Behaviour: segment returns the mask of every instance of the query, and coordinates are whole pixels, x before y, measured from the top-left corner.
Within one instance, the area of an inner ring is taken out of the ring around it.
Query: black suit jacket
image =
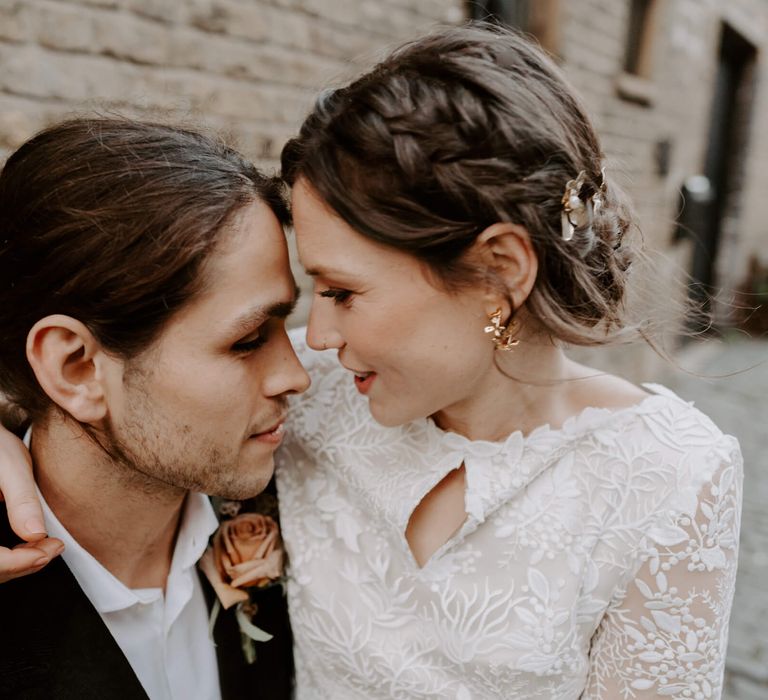
[[[147,696],[119,647],[60,556],[38,573],[0,584],[0,697],[4,700],[147,700]],[[253,622],[276,636],[271,642],[257,643],[257,661],[251,665],[246,664],[241,647],[240,632],[232,609],[220,612],[214,631],[222,696],[223,700],[283,700],[291,697],[293,669],[290,628],[287,617],[287,606],[280,589],[276,587],[256,594],[259,611]],[[20,542],[8,525],[4,504],[0,503],[0,545],[10,547]],[[205,577],[200,576],[210,610],[214,595]]]

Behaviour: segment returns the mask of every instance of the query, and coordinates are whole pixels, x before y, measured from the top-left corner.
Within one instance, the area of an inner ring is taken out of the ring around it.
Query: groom
[[[309,380],[292,349],[283,325],[296,300],[282,227],[288,216],[277,185],[232,151],[200,135],[164,126],[111,119],[79,120],[59,124],[34,137],[9,158],[0,176],[0,390],[32,420],[27,434],[48,533],[66,543],[64,554],[38,573],[0,585],[0,698],[141,698],[182,699],[290,697],[291,678],[290,634],[283,605],[260,605],[256,623],[276,637],[258,645],[256,664],[246,664],[233,609],[219,614],[211,639],[208,628],[213,593],[195,567],[218,523],[206,493],[239,500],[262,492],[273,474],[273,453],[282,438],[287,395],[305,390]],[[0,548],[18,543],[0,511]]]

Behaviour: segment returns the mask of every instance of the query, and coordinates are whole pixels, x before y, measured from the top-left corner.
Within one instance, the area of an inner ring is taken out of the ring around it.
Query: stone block
[[[323,84],[329,77],[338,73],[344,65],[339,61],[269,43],[244,41],[221,35],[202,35],[198,29],[180,28],[167,34],[167,65],[191,68],[206,72],[221,74],[235,79],[278,82],[284,84],[311,87]],[[200,43],[204,40],[211,45],[211,51],[202,55],[199,49]]]
[[[126,5],[126,0],[60,0],[61,2],[72,5],[79,6],[84,8],[95,7],[113,9],[118,9],[121,7]],[[30,3],[36,0],[29,0]]]
[[[62,108],[44,104],[37,101],[5,95],[0,95],[0,147],[10,152],[47,125],[61,117]]]
[[[4,69],[0,73],[0,88],[13,94],[74,102],[101,100],[108,104],[121,103],[136,91],[141,81],[137,68],[130,64],[102,57],[63,53],[55,53],[34,45],[27,45],[9,50],[7,46],[0,46],[0,63]]]
[[[29,40],[30,32],[29,19],[25,4],[22,0],[13,0],[0,3],[0,39],[17,42]]]
[[[188,22],[191,15],[199,11],[204,11],[206,7],[212,4],[212,0],[186,0],[179,2],[172,0],[121,0],[121,6],[140,16],[152,19],[162,23],[171,24],[179,24]]]

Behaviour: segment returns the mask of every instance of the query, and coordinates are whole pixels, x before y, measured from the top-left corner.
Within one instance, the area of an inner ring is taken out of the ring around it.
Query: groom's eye
[[[249,337],[235,343],[232,347],[232,351],[239,354],[243,354],[254,351],[263,346],[266,341],[266,337],[261,334],[255,336]]]
[[[350,290],[335,288],[330,288],[317,293],[320,297],[333,299],[335,305],[345,305],[350,303],[353,292]]]

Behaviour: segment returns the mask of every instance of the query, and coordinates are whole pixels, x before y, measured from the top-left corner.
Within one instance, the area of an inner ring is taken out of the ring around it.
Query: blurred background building
[[[666,251],[670,279],[679,275],[676,265],[692,276],[691,296],[704,302],[711,293],[715,298],[711,307],[717,325],[741,325],[750,314],[740,306],[758,306],[766,283],[768,220],[763,210],[768,148],[768,3],[762,0],[544,0],[472,2],[472,16],[481,17],[488,11],[534,35],[560,62],[586,103],[603,141],[609,173],[629,191],[637,209],[645,237],[651,248]],[[766,315],[752,313],[748,323],[755,327]]]
[[[768,328],[766,309],[748,313],[739,306],[755,307],[768,301],[768,0],[267,0],[0,0],[0,160],[38,129],[65,116],[95,111],[171,121],[218,132],[265,168],[276,168],[281,145],[296,129],[318,89],[337,84],[369,64],[390,47],[437,24],[491,17],[529,32],[557,59],[581,94],[603,140],[609,176],[617,179],[634,199],[648,245],[666,252],[664,273],[670,281],[686,270],[694,281],[691,294],[701,298],[701,290],[716,292],[712,310],[719,325],[748,328],[762,335]],[[718,385],[679,376],[669,381],[743,441],[747,458],[747,489],[740,579],[729,660],[729,691],[733,699],[768,698],[768,526],[762,505],[768,500],[767,443],[759,422],[768,380],[765,365]],[[741,370],[764,361],[768,353],[758,341],[711,345],[684,356],[689,369],[709,375]],[[608,355],[603,364],[639,380],[655,373],[659,365],[641,350],[621,350]],[[662,299],[672,292],[657,288]]]

